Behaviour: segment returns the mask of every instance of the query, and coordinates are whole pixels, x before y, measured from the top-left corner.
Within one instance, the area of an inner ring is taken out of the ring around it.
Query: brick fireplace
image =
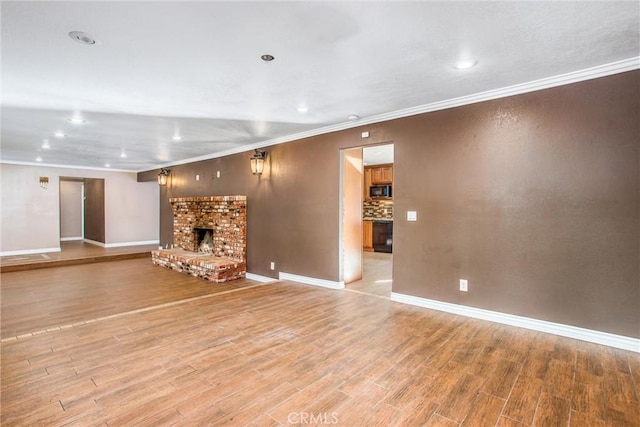
[[[236,195],[234,196],[216,196],[173,198],[169,199],[173,212],[173,249],[152,251],[152,259],[155,264],[217,282],[222,282],[246,276],[246,196]],[[197,253],[201,241],[208,232],[213,242],[212,253]]]
[[[203,234],[201,230],[211,230],[213,235],[213,255],[245,261],[246,257],[246,196],[208,196],[200,197],[170,198],[173,211],[173,245],[185,250],[197,252],[199,243],[198,236]]]

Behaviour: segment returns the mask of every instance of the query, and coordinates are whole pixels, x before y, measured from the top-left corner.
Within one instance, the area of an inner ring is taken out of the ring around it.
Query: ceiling
[[[379,145],[367,147],[363,148],[363,164],[367,166],[383,164],[390,164],[394,163],[394,144],[387,144],[383,145]]]
[[[184,2],[3,1],[1,5],[2,91],[1,161],[67,165],[139,171],[193,159],[213,157],[337,128],[354,126],[373,116],[470,95],[636,57],[639,53],[639,2]],[[70,31],[85,31],[97,41],[92,45],[81,44],[67,36]],[[465,71],[453,67],[461,59],[474,59],[478,65]],[[86,122],[74,125],[67,120],[76,114]],[[276,56],[272,63],[260,60],[263,53]],[[360,121],[348,121],[351,114],[359,115]],[[60,139],[53,135],[58,131],[66,135]]]

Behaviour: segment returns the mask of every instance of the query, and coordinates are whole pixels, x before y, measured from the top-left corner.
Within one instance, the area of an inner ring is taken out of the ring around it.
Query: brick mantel
[[[244,262],[246,261],[246,196],[242,195],[227,196],[183,197],[170,199],[173,211],[173,237],[174,245],[189,251],[197,251],[194,228],[205,228],[213,230],[213,256],[225,257]]]

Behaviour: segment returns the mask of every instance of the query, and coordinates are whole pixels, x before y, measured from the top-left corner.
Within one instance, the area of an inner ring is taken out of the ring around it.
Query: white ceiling
[[[368,147],[363,147],[363,164],[366,166],[384,164],[390,164],[394,163],[394,144],[387,144],[383,145],[379,145]]]
[[[11,2],[1,2],[2,93],[2,161],[33,162],[38,155],[43,163],[111,168],[137,171],[201,156],[212,156],[342,123],[353,113],[363,118],[487,91],[639,56],[639,2],[193,2]],[[83,45],[68,38],[69,31],[86,31],[98,41],[95,45]],[[467,58],[477,59],[477,67],[463,71],[452,68],[456,61]],[[75,126],[66,120],[76,113],[87,121]],[[268,64],[259,59],[266,52],[277,58]],[[52,134],[62,130],[67,137],[59,139]],[[41,148],[44,139],[49,139],[50,149]],[[175,132],[184,138],[173,142]]]

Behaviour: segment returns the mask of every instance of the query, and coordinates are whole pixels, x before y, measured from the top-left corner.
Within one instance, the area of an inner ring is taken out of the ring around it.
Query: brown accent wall
[[[161,191],[161,240],[171,243],[171,211],[167,197],[237,194],[248,195],[248,272],[276,277],[268,268],[269,261],[276,261],[276,270],[330,280],[338,280],[338,209],[340,148],[387,142],[395,143],[394,206],[394,292],[556,322],[640,338],[640,70],[502,99],[365,126],[270,147],[266,173],[259,178],[249,174],[249,153],[173,167],[171,184]],[[458,292],[459,278],[469,279],[469,293]],[[410,223],[405,220],[407,210],[417,210],[418,222]],[[370,131],[370,139],[359,138],[362,130]],[[211,179],[217,169],[223,174],[221,179]],[[203,180],[195,182],[195,174],[202,174]]]

